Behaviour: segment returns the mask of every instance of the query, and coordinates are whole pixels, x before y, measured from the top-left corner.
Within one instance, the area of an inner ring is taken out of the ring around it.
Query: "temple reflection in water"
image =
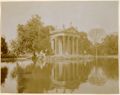
[[[96,65],[95,60],[88,62],[86,63],[88,64],[84,64],[84,61],[78,62],[69,63],[65,62],[57,63],[50,63],[46,64],[46,66],[41,69],[40,67],[33,64],[27,66],[26,68],[22,69],[21,67],[17,66],[17,74],[18,92],[31,93],[29,92],[36,93],[44,93],[42,92],[49,93],[78,93],[88,93],[83,91],[82,90],[82,85],[89,84],[92,86],[93,85],[99,86],[106,89],[106,91],[105,92],[103,91],[100,93],[109,93],[110,92],[110,88],[108,92],[106,88],[106,87],[109,88],[108,84],[107,86],[106,84],[110,81],[112,80],[117,81],[117,86],[118,84],[118,60],[108,59],[103,60],[99,59],[98,58],[98,62]],[[112,88],[113,93],[117,93],[118,91],[118,85],[116,88]],[[88,88],[91,89],[93,89],[92,88]],[[87,85],[86,86],[87,88]]]

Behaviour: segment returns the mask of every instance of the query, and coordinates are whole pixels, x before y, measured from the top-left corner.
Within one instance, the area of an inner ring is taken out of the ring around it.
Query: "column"
[[[76,40],[76,53],[78,56],[78,37]]]
[[[62,37],[60,35],[60,45],[59,43],[60,54],[62,54],[62,49],[63,51],[62,46]]]
[[[74,39],[74,53],[76,56],[76,36]]]
[[[70,42],[69,46],[70,48],[69,47],[70,51],[70,56],[72,53],[72,37],[70,35],[69,43]]]
[[[61,54],[63,54],[63,36],[61,36]]]
[[[53,39],[53,50],[55,54],[55,39]]]
[[[72,37],[72,55],[74,55],[74,51],[75,41],[74,37]]]
[[[69,46],[70,52],[70,56],[72,53],[72,45],[73,41],[72,43],[72,37],[70,37],[70,42]]]
[[[65,40],[65,36],[62,37],[63,41],[63,55],[64,55],[66,51],[65,47],[66,49],[65,43],[66,45]]]
[[[74,36],[74,56],[76,53],[76,38]]]
[[[54,46],[53,39],[51,39],[51,47],[53,50]]]
[[[56,36],[55,41],[55,53],[57,56],[58,52],[58,38]]]
[[[57,55],[57,39],[55,37],[55,55]]]
[[[55,43],[53,37],[51,40],[51,47],[53,51],[54,53],[55,51]]]
[[[59,37],[57,37],[57,44],[56,42],[57,46],[57,54],[59,54]]]
[[[61,51],[62,47],[61,37],[59,35],[58,40],[58,47],[57,47],[59,51],[59,55],[62,54],[62,49]]]
[[[69,56],[70,52],[70,38],[71,37],[67,36],[67,44],[66,42],[67,46],[67,53]]]
[[[78,39],[78,52],[80,56],[80,39]]]
[[[57,56],[59,51],[58,44],[59,46],[58,41],[58,37],[56,37],[56,48]]]
[[[67,36],[64,36],[64,40],[65,44],[64,43],[65,52],[64,50],[65,54],[66,56],[68,51],[67,48],[67,43],[68,45],[67,40]]]
[[[69,47],[68,49],[68,36],[66,36],[66,50],[68,56]]]
[[[55,45],[54,50],[55,56],[56,54],[56,38],[54,38],[55,43],[53,44]]]

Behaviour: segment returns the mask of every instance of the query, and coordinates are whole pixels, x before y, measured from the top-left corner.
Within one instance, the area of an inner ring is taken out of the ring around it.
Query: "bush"
[[[15,58],[17,57],[13,54],[1,54],[1,58]]]
[[[13,54],[1,54],[1,62],[15,62],[16,60],[16,56]]]

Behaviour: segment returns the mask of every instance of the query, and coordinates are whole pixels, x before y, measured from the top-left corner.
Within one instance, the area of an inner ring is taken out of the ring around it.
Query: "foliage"
[[[12,54],[8,53],[10,54],[2,54],[1,57],[1,62],[15,62],[16,60],[16,55]]]
[[[89,38],[93,43],[94,44],[101,42],[101,41],[105,36],[106,34],[104,30],[100,28],[93,28],[95,29],[91,29],[88,33],[88,36]]]
[[[83,32],[78,33],[80,34],[80,38],[79,47],[80,54],[91,54],[92,52],[92,48],[93,46],[89,39],[88,40],[87,33]]]
[[[33,16],[32,17],[26,24],[23,24],[25,25],[19,24],[17,27],[18,35],[16,41],[12,41],[11,46],[12,44],[12,49],[18,54],[30,53],[39,52],[42,50],[45,50],[43,51],[47,50],[47,52],[50,52],[51,50],[49,39],[50,39],[49,35],[50,35],[49,33],[51,29],[55,29],[51,26],[44,26],[43,22],[42,22],[40,17],[37,15]]]
[[[13,54],[9,54],[11,53],[7,54],[3,54],[2,53],[1,58],[15,58],[17,57]]]
[[[108,35],[104,38],[102,43],[98,45],[98,50],[99,48],[98,52],[99,50],[99,54],[104,55],[114,55],[118,54],[118,35],[110,34],[112,35]]]
[[[5,38],[1,37],[1,50],[2,54],[7,54],[8,52],[8,48],[7,44],[5,40]]]
[[[21,50],[19,45],[17,41],[18,40],[12,40],[11,44],[12,52],[17,55],[19,55],[20,51],[21,52],[23,51]]]

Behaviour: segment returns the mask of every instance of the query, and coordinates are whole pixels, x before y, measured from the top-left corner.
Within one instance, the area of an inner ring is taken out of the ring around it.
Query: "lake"
[[[77,60],[65,60],[52,62],[44,63],[39,62],[36,64],[35,64],[30,60],[13,62],[9,63],[3,62],[1,64],[1,70],[2,68],[1,75],[2,83],[1,92],[4,93],[81,93],[79,94],[83,93],[87,94],[88,93],[94,94],[92,93],[99,94],[114,94],[119,93],[119,79],[118,72],[119,74],[118,67],[118,59],[108,58],[97,58],[99,59],[94,59],[86,61],[85,59]]]

